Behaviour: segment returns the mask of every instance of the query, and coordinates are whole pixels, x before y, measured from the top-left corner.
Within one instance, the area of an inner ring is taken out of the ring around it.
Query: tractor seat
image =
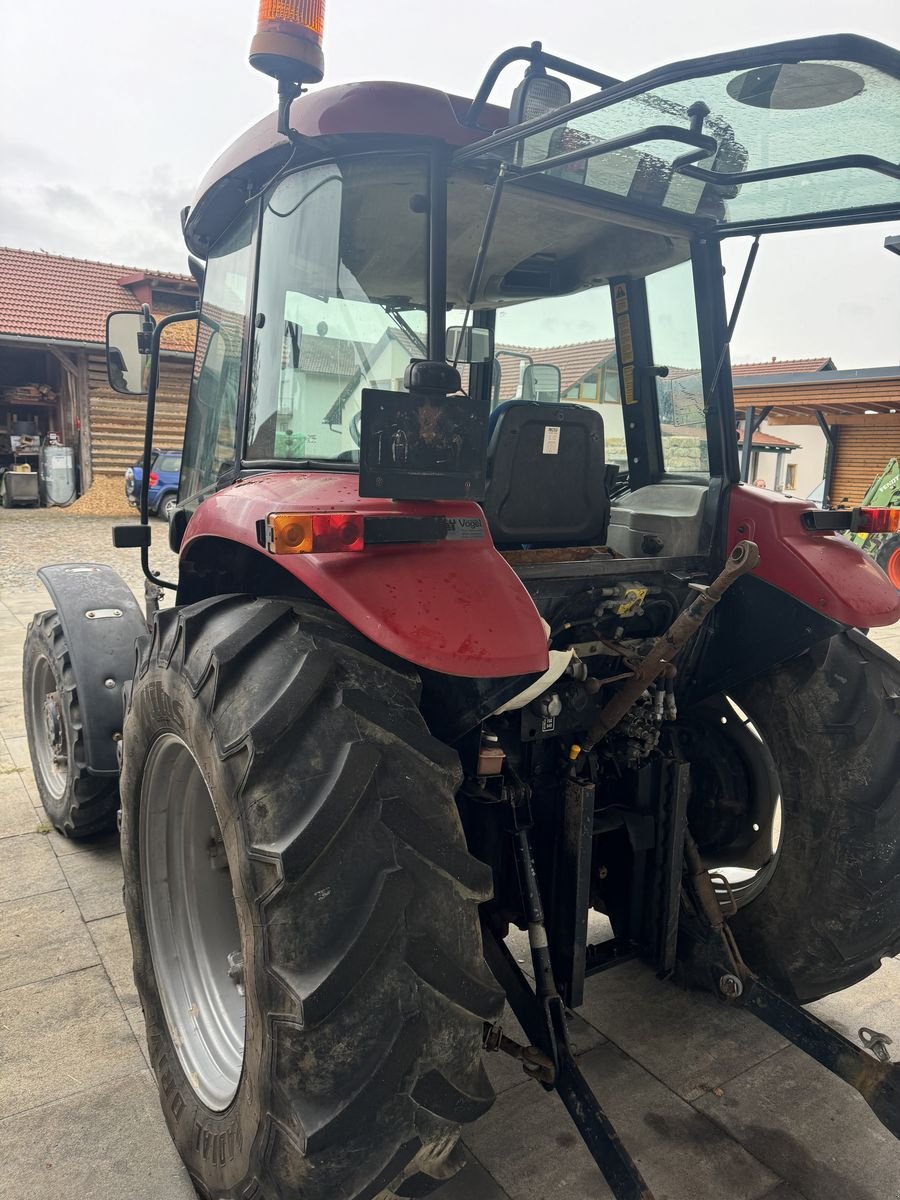
[[[606,489],[603,421],[598,411],[576,404],[512,401],[498,409],[488,448],[487,485],[483,507],[494,541],[500,547],[597,545],[605,542],[610,515],[610,504]]]

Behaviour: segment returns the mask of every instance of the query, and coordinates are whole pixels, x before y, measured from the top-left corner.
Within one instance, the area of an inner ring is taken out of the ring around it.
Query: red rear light
[[[354,513],[304,514],[296,513],[278,513],[269,515],[266,523],[267,533],[266,544],[269,551],[274,554],[321,553],[359,551],[364,548],[364,516]]]
[[[159,474],[151,472],[149,476],[149,483],[150,487],[156,487],[159,483]]]
[[[863,532],[871,534],[882,533],[894,533],[900,531],[900,508],[866,507],[859,507],[853,510],[850,529],[854,532]]]

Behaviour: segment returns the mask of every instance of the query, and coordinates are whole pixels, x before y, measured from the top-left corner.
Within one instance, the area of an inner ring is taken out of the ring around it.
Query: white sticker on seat
[[[550,454],[554,455],[558,454],[560,437],[560,426],[546,426],[544,430],[543,445],[543,454]]]

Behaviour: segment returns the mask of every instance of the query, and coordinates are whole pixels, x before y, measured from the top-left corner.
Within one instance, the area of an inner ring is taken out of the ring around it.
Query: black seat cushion
[[[510,403],[500,412],[488,446],[488,483],[483,507],[495,542],[501,546],[541,545],[558,546],[603,544],[608,529],[610,506],[605,484],[604,432],[602,418],[597,410],[574,404],[519,401]]]

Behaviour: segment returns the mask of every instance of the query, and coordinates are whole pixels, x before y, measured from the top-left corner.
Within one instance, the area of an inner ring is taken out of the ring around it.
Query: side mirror
[[[559,402],[561,395],[561,372],[557,366],[550,364],[530,364],[524,369],[522,383],[522,399],[550,403]]]
[[[150,330],[155,324],[152,318],[141,312],[129,311],[121,311],[108,314],[106,327],[107,367],[110,386],[118,393],[134,396],[145,395],[149,389],[149,369],[151,356],[146,341],[145,323],[149,322]]]
[[[446,357],[448,361],[472,364],[480,364],[492,361],[494,354],[494,336],[492,330],[460,326],[446,329]]]

